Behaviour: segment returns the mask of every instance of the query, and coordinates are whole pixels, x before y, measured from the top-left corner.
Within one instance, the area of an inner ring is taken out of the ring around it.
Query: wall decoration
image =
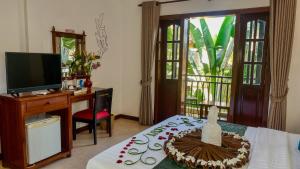
[[[103,22],[104,17],[104,13],[101,13],[95,20],[96,26],[96,30],[95,35],[98,47],[98,51],[97,52],[101,58],[108,49],[108,39],[105,26]]]

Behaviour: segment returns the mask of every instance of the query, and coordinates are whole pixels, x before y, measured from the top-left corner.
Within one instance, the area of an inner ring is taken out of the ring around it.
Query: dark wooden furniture
[[[71,156],[72,140],[72,134],[71,125],[72,121],[71,108],[70,94],[67,92],[55,92],[50,94],[42,96],[34,96],[14,97],[7,95],[0,95],[0,108],[1,106],[0,117],[1,142],[3,157],[3,166],[8,167],[12,169],[32,169],[39,168],[48,164],[56,160]],[[25,120],[29,117],[40,114],[46,112],[52,115],[57,115],[61,117],[61,135],[62,151],[55,155],[32,165],[28,165],[27,160],[26,145],[26,141]]]
[[[88,123],[90,129],[93,129],[89,132],[93,131],[94,139],[94,144],[97,144],[96,130],[96,126],[99,121],[106,120],[107,124],[107,133],[108,131],[110,138],[111,136],[111,110],[112,98],[113,90],[111,87],[110,89],[106,89],[95,91],[92,98],[93,98],[93,106],[88,108],[89,109],[83,110],[78,112],[73,115],[73,139],[76,139],[76,122],[79,122]]]

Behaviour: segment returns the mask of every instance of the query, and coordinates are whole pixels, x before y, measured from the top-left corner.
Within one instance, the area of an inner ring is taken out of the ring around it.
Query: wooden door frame
[[[251,18],[264,17],[266,17],[266,23],[267,21],[265,36],[266,37],[264,42],[265,48],[263,52],[264,52],[264,57],[262,61],[263,72],[261,75],[262,80],[261,83],[264,87],[262,91],[263,95],[263,99],[261,101],[265,104],[260,111],[263,113],[261,119],[263,121],[261,121],[259,126],[263,127],[267,127],[267,123],[268,113],[264,113],[264,112],[268,112],[269,104],[268,105],[269,101],[270,81],[271,81],[270,76],[270,65],[269,46],[269,30],[270,24],[268,15],[270,11],[264,11],[266,12],[261,12],[253,14],[256,16],[251,16]],[[237,43],[238,47],[237,49],[238,51],[238,61],[239,61],[236,65],[236,71],[234,71],[238,74],[236,76],[237,80],[235,81],[237,86],[234,88],[235,92],[235,99],[232,103],[234,108],[232,113],[235,113],[235,118],[239,110],[239,108],[233,102],[237,102],[239,98],[238,98],[240,87],[243,83],[243,75],[244,59],[243,55],[244,55],[245,44],[246,40],[245,41],[246,35],[243,35],[238,37],[239,38]],[[240,30],[238,31],[245,30],[246,30],[246,26],[244,24],[243,26],[239,28]],[[232,115],[232,122],[236,122],[236,120]],[[241,22],[241,23],[245,24],[244,20],[240,18]],[[253,74],[253,64],[252,67],[252,71],[251,71]],[[248,16],[242,16],[248,18],[250,17]]]
[[[240,23],[241,14],[261,13],[270,11],[270,7],[268,6],[266,7],[249,8],[241,9],[226,10],[216,11],[204,12],[190,13],[182,14],[168,15],[160,16],[160,22],[171,20],[180,20],[181,26],[182,26],[181,31],[181,35],[182,41],[180,47],[181,47],[180,52],[181,56],[180,61],[181,65],[179,71],[180,76],[177,78],[180,83],[178,89],[178,93],[182,93],[183,84],[182,77],[182,69],[185,68],[186,70],[186,60],[185,58],[189,52],[184,49],[184,38],[184,32],[186,25],[185,20],[192,17],[214,16],[235,15],[236,17],[236,23]],[[232,69],[233,70],[232,79],[230,103],[230,111],[227,118],[229,122],[234,122],[234,118],[235,106],[234,104],[238,94],[237,90],[238,82],[238,69],[241,62],[242,50],[235,47],[234,50],[233,66]],[[159,71],[160,62],[158,60],[158,54],[155,57],[155,79],[154,114],[154,121],[156,124],[158,116],[159,92],[160,78],[158,77],[162,74]],[[177,114],[180,114],[181,108],[181,96],[177,100]],[[235,36],[234,45],[238,47],[239,40],[239,36]],[[236,24],[236,35],[240,34],[240,24]]]
[[[164,35],[167,35],[162,32],[161,25],[163,21],[164,23],[162,24],[168,24],[169,21],[172,24],[177,22],[180,27],[180,40],[179,61],[178,77],[177,81],[182,82],[182,72],[183,52],[184,28],[184,20],[176,19],[172,20],[160,20],[159,33],[161,33],[161,41],[159,44],[157,40],[156,46],[155,67],[155,82],[154,111],[154,123],[158,123],[159,122],[159,118],[158,114],[159,110],[159,97],[158,92],[159,94],[159,87],[161,83],[161,74],[162,76],[161,62],[164,62],[161,57],[162,57],[164,53],[166,53],[167,46],[164,43],[165,39]],[[179,114],[180,106],[179,102],[180,104],[181,99],[177,97],[177,111],[176,114]],[[179,83],[177,89],[179,94],[181,91],[182,83],[180,83]],[[158,47],[159,49],[158,45],[160,45],[161,49],[159,52]],[[160,59],[158,58],[160,55]],[[158,37],[160,36],[159,34]]]

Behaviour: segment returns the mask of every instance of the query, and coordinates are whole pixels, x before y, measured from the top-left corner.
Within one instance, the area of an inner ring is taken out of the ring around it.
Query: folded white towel
[[[255,139],[254,144],[252,144],[253,147],[248,168],[249,169],[289,169],[291,168],[290,155],[288,145],[288,133],[264,128],[258,128],[258,130]]]

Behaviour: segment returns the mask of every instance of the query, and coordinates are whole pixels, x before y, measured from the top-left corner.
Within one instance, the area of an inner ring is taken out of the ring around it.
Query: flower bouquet
[[[73,57],[72,60],[68,60],[66,63],[66,65],[69,69],[69,75],[73,77],[82,76],[91,76],[92,69],[93,71],[101,66],[101,62],[96,60],[100,60],[100,56],[98,56],[93,53],[88,53],[84,51],[82,52],[76,52],[71,56]]]
[[[92,85],[92,83],[90,80],[90,78],[92,71],[100,67],[101,65],[100,61],[101,57],[96,55],[93,53],[92,52],[88,53],[85,51],[81,51],[83,52],[76,52],[71,56],[73,57],[72,60],[67,61],[66,65],[69,69],[69,75],[74,78],[79,78],[83,77],[86,78],[85,85],[84,83],[85,87],[86,87],[90,89]]]

